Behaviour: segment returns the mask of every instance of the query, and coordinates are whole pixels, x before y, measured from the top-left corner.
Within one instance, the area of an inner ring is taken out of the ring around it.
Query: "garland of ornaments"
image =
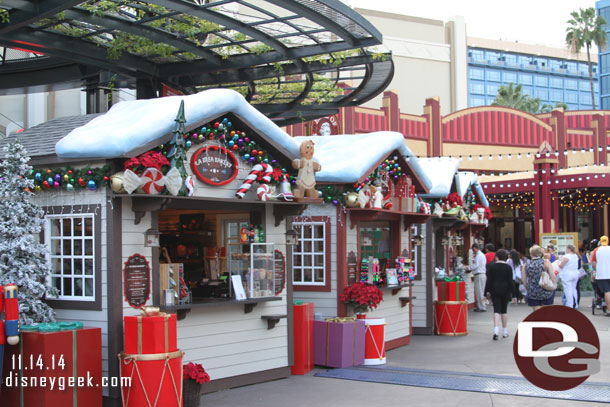
[[[33,169],[28,177],[34,181],[34,191],[51,190],[57,190],[62,189],[71,192],[77,189],[86,189],[94,191],[101,187],[105,187],[110,184],[111,172],[111,165],[106,165],[102,167],[95,167],[75,168],[71,167],[43,169],[39,168]]]
[[[186,150],[210,140],[216,140],[224,144],[226,148],[242,158],[246,162],[252,165],[260,164],[268,164],[274,169],[270,184],[278,184],[285,178],[294,184],[296,177],[288,173],[287,168],[277,168],[278,162],[273,156],[258,143],[252,139],[247,132],[236,129],[229,118],[225,117],[220,120],[208,123],[200,128],[189,132],[183,135]],[[160,150],[167,156],[171,151],[171,145],[162,145]]]

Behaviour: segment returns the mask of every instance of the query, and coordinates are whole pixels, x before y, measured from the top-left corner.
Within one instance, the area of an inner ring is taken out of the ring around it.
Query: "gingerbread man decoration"
[[[300,148],[300,152],[301,158],[292,161],[292,167],[299,170],[297,177],[294,193],[295,201],[303,201],[306,194],[308,200],[319,200],[319,194],[315,187],[316,183],[315,178],[315,172],[321,171],[321,165],[313,160],[314,150],[314,141],[308,140],[301,143]]]

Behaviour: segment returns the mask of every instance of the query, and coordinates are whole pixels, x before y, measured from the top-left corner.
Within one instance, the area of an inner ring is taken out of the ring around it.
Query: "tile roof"
[[[51,156],[56,156],[55,149],[55,144],[69,133],[76,128],[84,125],[101,114],[89,114],[83,115],[57,118],[32,127],[16,135],[14,134],[4,139],[0,140],[0,155],[4,146],[18,138],[26,149],[30,157]]]

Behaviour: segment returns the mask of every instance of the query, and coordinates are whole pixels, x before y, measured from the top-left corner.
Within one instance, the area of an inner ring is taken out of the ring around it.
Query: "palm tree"
[[[507,85],[503,85],[498,89],[497,94],[491,105],[498,106],[502,106],[514,108],[522,110],[526,110],[528,95],[522,94],[522,85],[520,84],[516,85],[512,82]]]
[[[593,109],[595,109],[595,99],[594,94],[592,68],[590,54],[591,45],[594,43],[601,49],[605,48],[607,41],[607,37],[602,25],[607,24],[603,17],[596,15],[595,7],[584,9],[580,8],[580,12],[574,11],[571,14],[572,18],[566,22],[570,25],[566,30],[566,40],[569,50],[577,55],[584,45],[586,50],[590,83],[592,103]]]

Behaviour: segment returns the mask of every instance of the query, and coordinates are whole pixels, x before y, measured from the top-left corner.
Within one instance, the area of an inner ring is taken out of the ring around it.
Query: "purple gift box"
[[[315,364],[325,366],[339,368],[362,365],[364,363],[365,343],[365,328],[366,324],[364,320],[356,320],[352,321],[339,322],[325,321],[314,321],[314,360]]]

